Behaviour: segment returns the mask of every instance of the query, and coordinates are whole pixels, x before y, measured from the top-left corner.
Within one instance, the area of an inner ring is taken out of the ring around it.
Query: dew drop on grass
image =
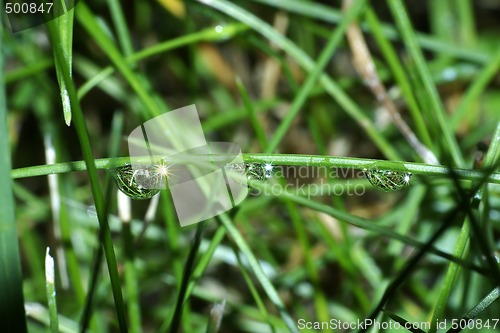
[[[383,191],[387,192],[391,192],[400,190],[409,186],[411,181],[412,175],[410,172],[405,172],[389,170],[371,169],[364,169],[363,171],[365,175],[371,184],[375,187]]]
[[[248,179],[253,179],[263,181],[265,181],[272,177],[273,165],[269,163],[248,163],[250,164],[246,164],[246,174]]]
[[[271,178],[274,166],[270,163],[234,163],[226,165],[226,169],[227,168],[239,175],[244,177],[248,180],[254,180],[265,181]],[[238,182],[242,183],[237,179]],[[239,178],[238,176],[234,178]]]
[[[126,166],[116,168],[111,170],[115,181],[120,191],[133,199],[143,200],[151,198],[158,193],[159,193],[160,189],[154,188],[147,188],[143,186],[146,182],[152,182],[157,181],[157,177],[153,173],[150,167],[145,166],[144,169],[134,169],[130,164],[124,165]]]

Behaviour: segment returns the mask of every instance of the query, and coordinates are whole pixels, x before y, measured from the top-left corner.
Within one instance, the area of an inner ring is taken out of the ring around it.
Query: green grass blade
[[[50,255],[50,250],[48,247],[46,251],[45,262],[46,290],[48,304],[50,323],[50,329],[52,333],[59,333],[59,327],[57,307],[56,296],[55,280],[54,263],[54,259]]]
[[[396,52],[383,33],[382,26],[372,8],[368,8],[365,17],[370,29],[382,52],[387,62],[390,67],[395,79],[402,91],[411,114],[416,130],[420,138],[427,147],[432,147],[432,141],[425,123],[420,109],[413,93],[402,63],[399,59]]]
[[[275,165],[305,166],[351,168],[359,170],[375,165],[381,169],[406,172],[410,172],[416,175],[429,176],[433,176],[443,178],[447,178],[451,171],[455,174],[462,180],[470,180],[481,181],[487,175],[485,182],[489,183],[500,184],[500,173],[496,172],[490,174],[480,170],[475,170],[460,168],[449,168],[441,166],[405,162],[333,156],[310,155],[294,154],[243,154],[244,161],[248,163],[271,163]],[[74,171],[83,171],[88,169],[84,161],[76,161],[72,162],[58,163],[50,165],[43,165],[33,166],[15,169],[11,171],[11,177],[14,179],[46,175],[54,173],[64,173]],[[121,157],[119,158],[104,158],[95,160],[97,169],[107,169],[122,166],[130,162],[130,157]]]
[[[60,68],[68,93],[69,99],[71,104],[73,120],[85,161],[87,172],[90,182],[96,210],[101,232],[103,237],[103,245],[107,263],[116,310],[120,331],[123,333],[127,332],[127,328],[125,310],[117,266],[116,257],[114,251],[113,244],[106,211],[106,207],[97,172],[90,141],[84,117],[76,94],[76,90],[70,74],[70,70],[67,66],[63,52],[58,46],[60,42],[57,26],[50,21],[47,25],[55,53],[55,62]],[[80,3],[79,9],[84,4]]]
[[[60,45],[66,63],[66,67],[70,69],[70,78],[72,75],[72,52],[73,30],[73,23],[74,11],[73,9],[53,20],[52,24],[56,25],[59,36]],[[55,64],[57,77],[60,89],[60,94],[62,103],[64,118],[66,125],[70,126],[72,117],[71,108],[71,102],[70,104],[68,89],[63,78],[60,65],[56,62]],[[64,1],[61,1],[61,7],[65,9],[65,5]]]
[[[283,139],[299,112],[303,107],[317,80],[322,75],[327,64],[329,62],[338,46],[342,40],[348,25],[352,20],[356,18],[364,7],[366,2],[366,1],[355,1],[331,35],[317,61],[312,63],[312,68],[308,71],[310,72],[304,84],[302,85],[293,101],[289,111],[276,130],[270,141],[269,145],[264,152],[274,152],[277,148],[279,144]]]
[[[134,90],[146,108],[146,112],[150,118],[161,114],[160,110],[162,107],[151,97],[151,93],[147,91],[141,81],[137,76],[130,68],[124,58],[105,32],[102,31],[102,27],[98,25],[96,18],[88,7],[85,2],[80,2],[78,8],[76,17],[78,21],[94,39],[96,42],[112,61]]]
[[[477,63],[485,64],[489,62],[491,57],[488,53],[481,50],[465,48],[452,42],[438,39],[434,37],[417,32],[416,37],[420,45],[424,48],[439,54],[443,54]],[[307,2],[299,0],[275,1],[277,0],[253,0],[271,6],[276,7],[289,12],[314,18],[326,22],[333,23],[337,23],[342,19],[342,14],[340,10],[335,10],[328,6],[315,2]],[[397,28],[388,24],[383,24],[382,29],[385,36],[391,40],[399,40],[400,36]],[[369,33],[372,31],[364,24],[361,24],[362,28]]]
[[[116,0],[107,0],[107,2],[118,37],[119,42],[124,55],[127,56],[131,55],[133,52],[133,48],[128,27],[124,17],[123,11],[121,7],[120,2]]]
[[[280,313],[280,315],[291,333],[299,333],[295,322],[287,311],[282,300],[273,285],[264,272],[258,261],[242,236],[236,228],[233,223],[226,214],[222,214],[218,218],[226,229],[228,233],[233,239],[239,249],[245,256],[256,277],[265,291],[271,301]]]
[[[452,287],[459,272],[460,266],[455,263],[450,263],[437,301],[432,313],[431,326],[429,333],[437,332],[436,321],[438,320],[442,320],[447,300],[449,299]],[[464,258],[466,256],[470,230],[470,222],[466,219],[462,227],[457,243],[456,243],[453,255],[460,258]]]
[[[397,322],[402,326],[400,327],[411,327],[408,329],[407,330],[413,333],[424,333],[426,332],[416,327],[412,327],[412,323],[408,321],[394,313],[386,309],[384,309],[383,312],[392,319]]]
[[[262,149],[265,149],[268,145],[268,141],[265,132],[263,128],[259,122],[256,111],[248,93],[243,83],[240,78],[236,78],[236,84],[240,93],[243,103],[252,124],[252,126],[258,139]]]
[[[453,115],[451,121],[453,128],[457,128],[463,118],[474,109],[474,104],[490,82],[495,76],[497,76],[500,69],[500,48],[499,48],[491,60],[478,75],[463,96]],[[498,120],[500,117],[497,117],[497,122]]]
[[[0,196],[2,200],[0,207],[0,293],[0,327],[4,328],[7,327],[13,332],[25,333],[27,330],[25,315],[22,285],[22,277],[18,244],[18,238],[16,230],[15,208],[12,187],[12,181],[9,175],[11,168],[11,157],[7,124],[7,107],[5,90],[4,71],[4,54],[3,43],[0,43],[0,166]],[[0,14],[0,35],[3,36],[3,16]],[[4,3],[0,0],[0,7],[3,9]]]
[[[446,118],[446,114],[443,105],[431,76],[417,39],[404,4],[401,0],[389,0],[388,3],[393,16],[401,32],[402,38],[417,68],[419,76],[423,83],[431,106],[441,130],[447,147],[447,151],[449,151],[454,165],[464,167],[464,160],[459,146],[454,136],[453,131]]]
[[[177,333],[181,324],[181,320],[183,312],[183,308],[185,304],[185,298],[192,275],[194,267],[196,257],[198,253],[202,238],[203,232],[206,226],[206,222],[202,222],[197,225],[196,232],[193,242],[192,246],[190,248],[189,254],[185,264],[182,279],[177,296],[177,300],[175,306],[171,319],[168,330],[171,333]],[[167,329],[165,326],[158,331],[163,332]]]
[[[256,16],[230,2],[223,0],[215,0],[204,4],[215,8],[233,17],[241,22],[246,24],[285,51],[293,58],[304,68],[310,72],[314,69],[314,61],[300,48],[290,40],[278,32],[268,24]],[[358,105],[328,76],[323,74],[319,80],[325,89],[349,115],[357,122],[360,127],[364,129],[372,140],[388,159],[396,160],[400,159],[399,155],[396,151],[374,126],[372,121],[368,118]],[[202,0],[196,0],[202,2]]]

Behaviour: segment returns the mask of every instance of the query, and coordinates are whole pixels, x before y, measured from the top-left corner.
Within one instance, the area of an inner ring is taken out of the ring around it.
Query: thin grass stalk
[[[479,181],[483,179],[487,172],[480,170],[474,170],[462,168],[450,168],[443,166],[429,165],[420,163],[380,160],[348,157],[314,155],[292,154],[243,154],[243,158],[246,163],[271,163],[275,165],[302,166],[317,167],[340,168],[351,168],[359,170],[375,166],[379,169],[414,173],[414,175],[429,176],[448,178],[451,171],[455,174],[462,180],[470,180]],[[48,175],[54,173],[64,173],[74,171],[86,171],[87,167],[84,161],[58,163],[50,165],[43,165],[20,168],[11,171],[11,177],[14,179]],[[95,159],[95,164],[96,168],[106,170],[122,166],[130,162],[130,157],[120,157],[118,158],[109,158]],[[484,182],[491,183],[500,184],[500,173],[495,172],[489,174]],[[213,156],[204,156],[200,155],[199,158],[216,158]]]

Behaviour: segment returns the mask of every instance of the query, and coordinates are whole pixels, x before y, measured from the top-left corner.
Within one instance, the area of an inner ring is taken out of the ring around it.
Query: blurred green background
[[[369,184],[360,170],[346,170],[344,177],[298,177],[289,171],[297,166],[285,167],[287,177],[272,177],[267,184],[310,184],[337,186],[339,193],[303,195],[295,201],[281,195],[252,195],[239,208],[220,218],[181,229],[168,192],[163,190],[157,202],[132,200],[129,222],[124,204],[117,204],[117,189],[107,171],[98,170],[113,241],[129,332],[262,332],[313,331],[299,328],[299,320],[352,322],[373,316],[384,322],[423,322],[459,319],[476,308],[476,320],[500,319],[498,264],[500,225],[500,185],[455,181],[453,176],[414,176],[410,187],[398,192],[383,193]],[[59,40],[43,25],[15,33],[4,27],[2,42],[8,132],[0,134],[9,142],[13,169],[85,159],[75,117],[66,125],[54,55],[58,47],[71,63],[72,75],[94,159],[129,155],[125,137],[140,124],[164,112],[196,103],[207,140],[237,142],[245,153],[271,153],[325,155],[423,162],[392,122],[388,113],[360,78],[353,65],[353,55],[343,31],[337,30],[343,15],[341,1],[183,1],[179,0],[135,1],[88,1],[78,3],[73,21],[66,16],[51,22]],[[492,0],[400,1],[370,1],[359,9],[358,19],[379,75],[404,120],[444,165],[469,169],[479,168],[487,153],[493,167],[498,156],[500,93],[500,2]],[[22,272],[22,285],[30,333],[49,331],[44,268],[45,248],[50,247],[56,263],[56,286],[60,331],[118,332],[120,307],[116,305],[102,252],[95,201],[87,172],[64,172],[49,180],[47,176],[30,177],[23,173],[12,183]],[[276,150],[265,150],[292,108],[298,112],[285,128]],[[323,70],[318,65],[331,35],[340,34]],[[308,79],[316,67],[323,76],[301,100]],[[469,205],[476,185],[483,186],[477,207]],[[468,328],[465,332],[498,332],[500,328],[488,328]],[[418,43],[411,48],[405,33],[414,34]],[[413,49],[422,53],[426,72],[419,64]],[[361,195],[348,194],[356,185],[364,188]],[[347,332],[358,331],[331,328],[318,331]],[[419,114],[424,122],[419,127],[412,112]],[[397,68],[402,68],[403,82],[394,75]],[[395,57],[390,59],[384,41],[389,44]],[[405,330],[373,329],[369,332],[392,332]],[[446,130],[457,147],[448,145]],[[406,13],[412,25],[403,26]],[[463,157],[461,165],[454,158],[457,154]],[[483,303],[489,293],[492,304]],[[0,331],[15,332],[5,325]],[[2,194],[11,195],[7,187]]]

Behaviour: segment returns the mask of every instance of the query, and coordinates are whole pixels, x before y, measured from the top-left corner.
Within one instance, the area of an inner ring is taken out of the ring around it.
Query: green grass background
[[[353,322],[371,317],[385,323],[430,322],[433,327],[413,332],[492,332],[500,330],[500,273],[498,262],[500,247],[500,175],[498,171],[500,136],[500,29],[500,5],[490,1],[356,1],[348,15],[341,12],[341,1],[269,0],[235,1],[80,1],[75,10],[45,25],[14,33],[3,27],[0,49],[0,198],[0,332],[38,332],[57,331],[48,316],[55,303],[46,290],[44,259],[48,246],[55,260],[58,323],[60,332],[215,332],[220,318],[220,332],[298,332],[300,320]],[[251,195],[236,209],[211,220],[181,229],[168,191],[163,191],[157,201],[131,201],[131,217],[122,216],[127,209],[117,203],[117,191],[108,168],[126,163],[127,150],[126,136],[136,127],[155,116],[192,103],[197,106],[208,141],[238,142],[247,162],[271,162],[287,171],[288,177],[276,177],[263,184],[255,183],[253,192],[271,191],[271,195]],[[344,31],[353,17],[362,27],[380,76],[415,135],[434,152],[443,166],[424,165],[356,74]],[[371,186],[360,171],[375,162],[380,169],[413,172],[412,186],[399,192],[384,193]],[[293,170],[311,173],[320,167],[338,171],[335,177],[297,177]],[[491,326],[452,330],[452,320],[464,318]],[[287,183],[306,188],[302,192],[276,191]],[[447,319],[447,327],[438,329],[434,323]],[[372,328],[369,332],[393,332],[398,330]],[[359,330],[324,329],[335,332],[354,332]],[[318,193],[318,187],[339,191]],[[356,189],[364,189],[361,195],[349,195]]]

